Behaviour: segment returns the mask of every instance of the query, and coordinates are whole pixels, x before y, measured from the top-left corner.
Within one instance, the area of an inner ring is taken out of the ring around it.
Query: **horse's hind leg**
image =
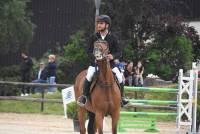
[[[95,116],[96,121],[97,125],[98,132],[99,134],[103,134],[103,119],[104,115],[103,117],[102,113],[96,113]]]
[[[88,124],[88,128],[87,131],[88,129],[88,134],[95,134],[95,114],[91,112],[88,112],[89,121]]]

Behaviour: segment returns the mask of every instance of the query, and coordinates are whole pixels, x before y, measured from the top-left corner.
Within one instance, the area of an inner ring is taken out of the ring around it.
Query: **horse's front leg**
[[[80,134],[86,134],[85,121],[85,114],[86,110],[82,108],[79,107],[78,111],[78,115],[80,127]]]
[[[98,131],[99,134],[103,134],[103,119],[104,117],[102,113],[96,113],[95,116],[96,123]]]
[[[113,112],[112,116],[111,114],[112,122],[112,134],[117,134],[117,124],[119,119],[120,113],[118,109],[117,111]]]

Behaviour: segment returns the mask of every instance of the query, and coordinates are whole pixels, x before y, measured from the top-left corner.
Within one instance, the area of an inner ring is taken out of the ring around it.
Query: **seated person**
[[[137,86],[143,86],[143,75],[142,77],[144,70],[144,68],[141,62],[142,61],[138,61],[137,65],[138,66],[134,67],[134,85]]]
[[[126,66],[124,74],[125,80],[125,85],[129,86],[133,86],[133,62],[128,62],[127,66]]]
[[[37,75],[37,79],[31,82],[36,83],[47,83],[47,68],[46,70],[45,65],[42,61],[40,64],[40,67]],[[35,91],[36,92],[40,91],[42,89],[40,88],[36,88]]]
[[[56,61],[56,56],[52,54],[48,56],[48,64],[46,68],[47,70],[47,75],[48,83],[51,84],[55,84],[56,74],[56,66],[57,68]],[[56,88],[54,87],[49,87],[48,90],[48,92],[55,92]]]
[[[120,71],[121,72],[123,73],[125,69],[125,64],[127,63],[123,62],[120,62],[119,59],[115,59],[114,61],[115,67],[117,67]]]
[[[125,82],[125,75],[124,77],[125,65],[126,65],[125,61],[120,62],[119,59],[114,59],[114,66],[118,68],[122,76],[123,82],[124,84]]]

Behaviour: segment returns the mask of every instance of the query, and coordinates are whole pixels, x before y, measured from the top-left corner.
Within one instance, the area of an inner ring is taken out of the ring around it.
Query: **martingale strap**
[[[103,88],[109,88],[113,86],[114,82],[110,83],[104,82],[98,80],[97,82],[97,86],[98,85]]]

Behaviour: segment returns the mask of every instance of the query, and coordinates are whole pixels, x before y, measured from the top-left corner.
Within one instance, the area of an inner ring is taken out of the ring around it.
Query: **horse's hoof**
[[[123,98],[122,97],[121,106],[122,107],[126,106],[129,102],[130,101],[128,101]]]

